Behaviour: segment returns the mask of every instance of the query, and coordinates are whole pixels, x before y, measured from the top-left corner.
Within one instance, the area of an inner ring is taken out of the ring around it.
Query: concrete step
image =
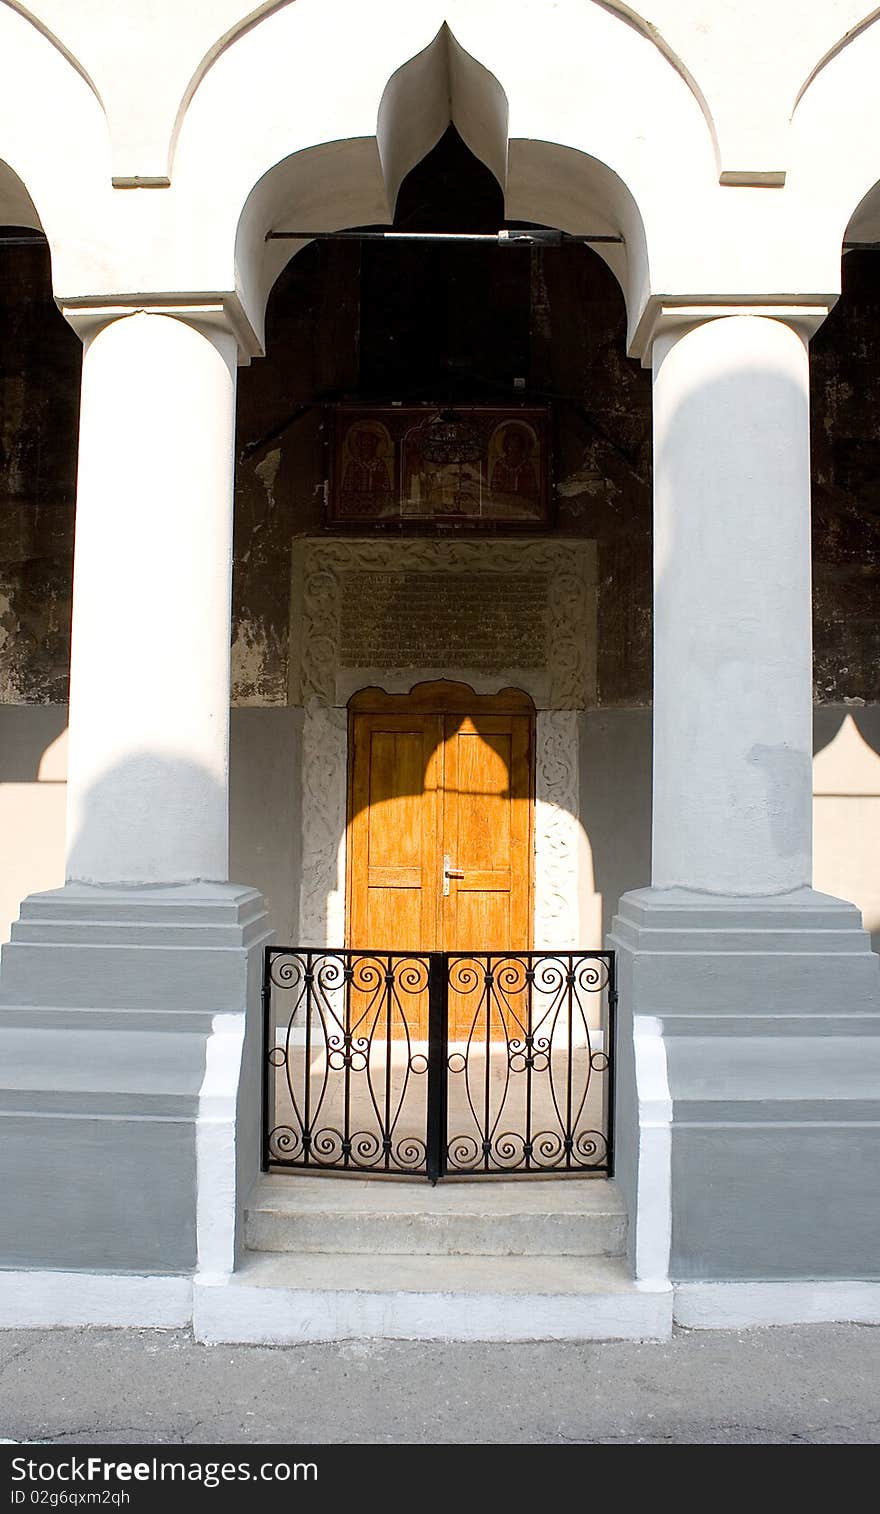
[[[251,1256],[230,1278],[200,1274],[194,1281],[194,1333],[203,1341],[285,1344],[346,1339],[550,1340],[663,1339],[671,1335],[672,1297],[669,1286],[635,1284],[622,1259],[551,1256],[402,1256],[288,1254]]]
[[[261,1178],[250,1198],[246,1214],[246,1245],[255,1252],[419,1257],[424,1256],[514,1257],[621,1256],[625,1249],[626,1215],[618,1189],[612,1180],[584,1178],[449,1181],[433,1187],[425,1183],[278,1174]]]

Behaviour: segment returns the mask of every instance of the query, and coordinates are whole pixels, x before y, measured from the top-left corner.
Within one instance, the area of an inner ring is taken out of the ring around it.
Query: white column
[[[743,896],[782,893],[811,883],[812,695],[808,348],[804,337],[782,319],[733,313],[656,337],[653,354],[655,516],[653,885]]]
[[[222,881],[228,877],[228,748],[233,466],[237,351],[234,335],[167,314],[140,311],[104,321],[86,342],[83,370],[73,598],[67,857],[67,880],[102,884],[153,885],[201,880]]]

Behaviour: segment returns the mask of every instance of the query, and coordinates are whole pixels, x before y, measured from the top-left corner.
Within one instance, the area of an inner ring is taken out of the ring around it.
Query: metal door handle
[[[465,875],[464,871],[455,869],[452,866],[451,854],[445,854],[443,858],[443,896],[448,896],[450,892],[449,881],[452,878],[462,879]]]

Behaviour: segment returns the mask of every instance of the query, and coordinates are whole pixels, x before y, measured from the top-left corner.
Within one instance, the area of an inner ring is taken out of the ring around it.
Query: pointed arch
[[[605,7],[582,0],[563,0],[543,17],[539,28],[531,6],[511,7],[503,33],[490,23],[500,10],[495,1],[430,0],[403,9],[388,0],[366,7],[351,0],[322,4],[299,0],[277,8],[219,56],[200,84],[180,128],[173,178],[190,248],[205,288],[236,288],[255,330],[261,328],[268,291],[297,244],[265,241],[268,230],[307,226],[327,231],[365,224],[390,224],[399,181],[453,120],[464,139],[506,188],[508,218],[530,220],[574,232],[623,233],[627,250],[601,250],[626,292],[633,332],[648,283],[648,246],[667,286],[676,255],[678,207],[707,195],[718,182],[711,139],[693,93],[655,47]],[[340,19],[344,9],[345,47],[340,48]]]
[[[709,103],[692,72],[655,25],[621,0],[592,0],[592,2],[613,14],[628,24],[655,47],[680,76],[692,93],[703,114],[711,139],[719,172],[721,168],[721,154],[716,125]]]
[[[210,70],[224,53],[255,27],[275,13],[294,4],[296,0],[265,0],[250,10],[217,38],[201,57],[182,94],[171,130],[168,152],[168,170],[170,175],[182,124],[194,95]],[[582,0],[585,4],[605,10],[630,27],[655,48],[685,83],[696,101],[704,117],[718,162],[720,158],[715,124],[707,101],[696,79],[681,57],[657,28],[634,9],[620,0]],[[446,14],[439,16],[442,26],[448,25]],[[468,139],[459,122],[454,122],[464,138]]]
[[[93,79],[79,59],[51,29],[37,16],[18,0],[0,0],[0,1],[18,14],[31,25],[54,47],[90,88],[101,108],[105,110],[103,99]]]
[[[880,18],[880,5],[872,9],[862,20],[852,27],[829,48],[811,70],[798,90],[791,109],[792,118],[803,97],[821,71],[848,46]]]
[[[454,125],[467,146],[492,172],[503,191],[506,187],[509,108],[505,92],[495,76],[461,47],[446,21],[425,50],[402,65],[389,79],[379,104],[376,134],[386,191],[392,212],[403,178],[434,147],[449,125]]]

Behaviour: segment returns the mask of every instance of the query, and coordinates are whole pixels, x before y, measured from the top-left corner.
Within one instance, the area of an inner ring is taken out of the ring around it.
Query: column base
[[[0,980],[0,1184],[4,1197],[0,1266],[147,1274],[231,1271],[239,1249],[243,1200],[259,1167],[260,1091],[260,976],[262,948],[269,936],[267,912],[258,891],[235,885],[200,883],[188,886],[123,890],[75,885],[25,898],[9,944],[3,947]]]
[[[808,889],[772,897],[745,899],[647,888],[623,895],[608,943],[618,952],[620,997],[617,1176],[630,1208],[633,1263],[638,1277],[657,1276],[667,1256],[669,1275],[675,1280],[872,1279],[880,1277],[880,1202],[877,1155],[880,1138],[880,964],[855,906]]]

